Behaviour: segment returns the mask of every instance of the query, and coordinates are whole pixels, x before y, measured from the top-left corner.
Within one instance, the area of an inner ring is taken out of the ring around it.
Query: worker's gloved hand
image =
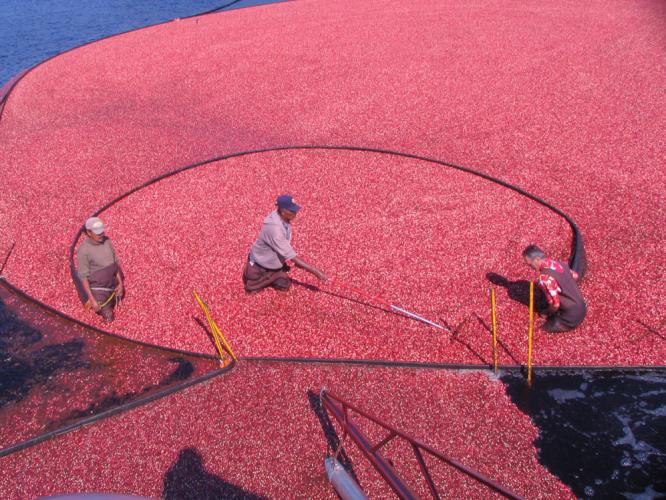
[[[119,298],[122,298],[124,294],[124,287],[122,284],[118,284],[118,285],[115,289],[116,296]]]
[[[94,312],[98,313],[101,309],[100,305],[98,303],[95,299],[91,299],[90,301],[90,305]]]

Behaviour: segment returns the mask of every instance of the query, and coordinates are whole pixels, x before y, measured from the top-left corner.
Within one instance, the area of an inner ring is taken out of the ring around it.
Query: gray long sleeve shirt
[[[282,219],[276,210],[271,213],[264,221],[258,237],[251,247],[250,258],[252,261],[265,268],[275,270],[280,269],[283,265],[285,261],[292,259],[298,255],[291,245],[292,232],[290,224]]]

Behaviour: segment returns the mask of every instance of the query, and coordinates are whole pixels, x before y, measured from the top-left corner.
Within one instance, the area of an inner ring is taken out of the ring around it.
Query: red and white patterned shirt
[[[539,287],[543,290],[549,305],[558,308],[560,304],[560,300],[559,296],[562,291],[556,279],[550,275],[545,273],[540,273],[537,283]],[[560,273],[564,272],[564,269],[559,262],[553,259],[547,258],[542,261],[541,265],[541,269],[550,269]],[[575,271],[571,270],[572,275],[577,281],[578,275]]]

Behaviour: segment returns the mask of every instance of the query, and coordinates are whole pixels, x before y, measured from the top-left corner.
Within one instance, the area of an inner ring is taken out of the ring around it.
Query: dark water
[[[501,377],[513,402],[531,417],[541,431],[537,443],[540,462],[571,488],[579,498],[666,498],[666,371],[623,372],[562,370],[539,373],[534,378],[532,388],[528,388],[521,374],[507,374]]]
[[[103,335],[52,314],[17,295],[0,282],[0,430],[0,456],[18,444],[64,427],[75,425],[83,419],[132,403],[156,396],[193,378],[215,371],[219,364],[210,359],[186,355],[137,345],[127,341]]]
[[[149,25],[199,13],[232,3],[233,0],[27,0],[0,0],[0,87],[17,73],[63,51],[106,36]],[[239,0],[226,9],[241,8],[276,2],[281,0]]]

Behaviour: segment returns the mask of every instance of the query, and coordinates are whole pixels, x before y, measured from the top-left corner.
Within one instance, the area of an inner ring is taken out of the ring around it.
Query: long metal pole
[[[528,370],[527,381],[531,386],[532,378],[532,356],[533,334],[533,322],[534,300],[534,282],[530,280],[529,301],[529,314],[528,337],[528,358],[527,362],[528,366]]]
[[[414,499],[418,498],[401,479],[396,473],[389,463],[383,458],[379,452],[372,452],[372,446],[363,434],[351,420],[346,417],[344,408],[337,404],[330,398],[326,392],[322,392],[321,399],[323,405],[336,419],[341,425],[346,427],[347,432],[374,467],[386,481],[399,498],[404,499]]]
[[[496,304],[495,289],[491,287],[491,314],[492,336],[492,345],[493,367],[496,374],[498,370],[498,364],[497,339],[497,332],[496,309]]]
[[[440,329],[444,330],[448,332],[452,332],[449,329],[439,324],[422,317],[414,313],[392,304],[389,306],[394,310],[414,319],[434,327]]]
[[[427,319],[417,314],[390,303],[387,300],[380,296],[373,296],[358,288],[345,283],[338,279],[333,280],[338,285],[360,295],[371,302],[375,301],[393,310],[411,318],[447,332],[449,333],[453,333],[450,329],[445,327],[442,325]]]
[[[398,430],[366,412],[351,404],[342,400],[336,395],[324,389],[320,395],[323,406],[330,411],[340,424],[347,429],[349,434],[377,470],[386,478],[371,458],[375,456],[381,457],[376,451],[380,446],[372,447],[362,433],[347,415],[348,410],[352,411],[389,431],[396,436],[416,446],[421,450],[452,466],[462,472],[470,476],[506,497],[519,500],[521,497],[505,488],[498,483],[467,467],[455,460],[442,454],[442,453]],[[394,477],[400,481],[399,477],[391,466],[388,470]],[[363,441],[357,441],[357,436],[361,437]],[[350,432],[353,425],[354,433]],[[338,406],[336,402],[343,407]]]

